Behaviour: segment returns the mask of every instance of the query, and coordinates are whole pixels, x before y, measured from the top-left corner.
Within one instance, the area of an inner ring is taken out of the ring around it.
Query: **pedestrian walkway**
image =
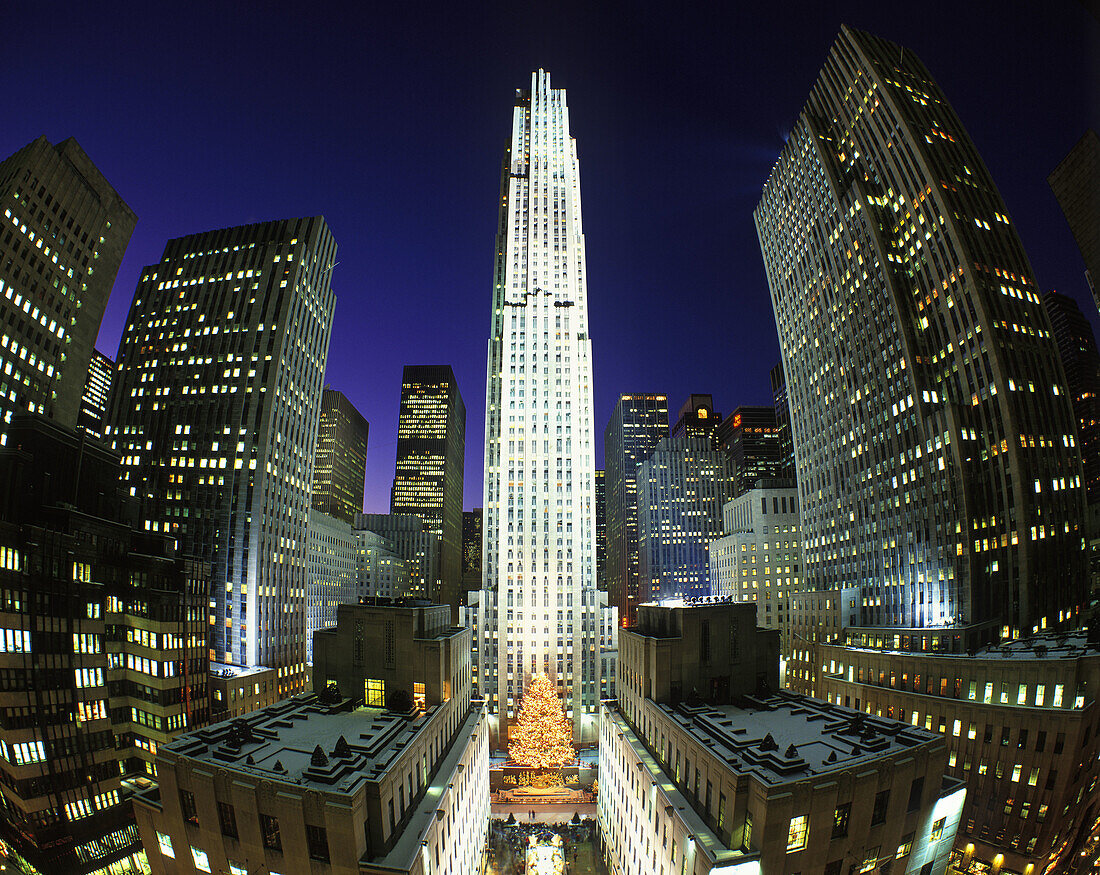
[[[491,807],[491,817],[495,820],[507,820],[510,815],[514,816],[517,823],[565,824],[571,822],[575,814],[582,819],[596,819],[596,803],[578,804],[531,804],[527,805],[494,803]]]

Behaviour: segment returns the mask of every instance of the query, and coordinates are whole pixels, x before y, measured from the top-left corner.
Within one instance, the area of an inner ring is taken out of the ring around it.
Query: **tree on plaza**
[[[519,715],[509,734],[509,756],[516,764],[537,768],[556,768],[575,759],[571,723],[565,715],[557,691],[547,675],[537,673],[524,691]]]

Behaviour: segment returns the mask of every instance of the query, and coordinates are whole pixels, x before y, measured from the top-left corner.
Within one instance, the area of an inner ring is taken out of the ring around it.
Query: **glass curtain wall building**
[[[1085,595],[1084,490],[1071,401],[1039,290],[1007,209],[961,122],[923,64],[911,51],[844,26],[768,180],[754,214],[771,291],[791,406],[803,526],[805,579],[813,590],[857,585],[862,589],[860,643],[904,649],[963,649],[970,641],[992,641],[1076,625]]]
[[[501,741],[507,720],[514,718],[524,686],[535,672],[549,673],[562,695],[577,738],[595,741],[598,689],[594,474],[592,404],[592,350],[589,335],[584,246],[577,151],[570,132],[565,90],[552,89],[548,72],[532,73],[530,89],[516,90],[511,135],[503,163],[487,372],[483,590],[479,598],[478,686],[498,716]]]

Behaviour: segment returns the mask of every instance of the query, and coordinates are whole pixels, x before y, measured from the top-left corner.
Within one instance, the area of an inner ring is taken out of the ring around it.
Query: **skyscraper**
[[[483,513],[482,508],[476,508],[470,511],[463,511],[463,589],[464,603],[468,604],[468,593],[477,592],[481,590],[483,540]]]
[[[312,509],[352,524],[355,520],[355,515],[362,512],[369,424],[343,393],[326,387],[323,392],[314,461],[312,488]]]
[[[1090,128],[1048,177],[1048,182],[1062,209],[1085,263],[1085,275],[1098,308],[1100,308],[1100,136]]]
[[[0,263],[0,294],[8,303],[0,308],[0,446],[6,441],[6,423],[17,410],[45,414],[69,429],[76,426],[89,365],[108,297],[137,218],[72,137],[54,146],[43,135],[0,163]]]
[[[860,585],[865,638],[891,648],[961,650],[973,642],[994,641],[1077,624],[1086,577],[1083,543],[1084,492],[1069,393],[1036,283],[1018,236],[985,166],[943,93],[912,51],[844,26],[769,178],[754,214],[772,297],[792,409],[804,543],[805,582],[811,590]]]
[[[548,673],[561,691],[578,740],[596,740],[595,710],[598,694],[593,433],[592,414],[592,350],[589,335],[584,245],[576,142],[570,137],[566,93],[550,87],[550,75],[541,70],[532,74],[530,89],[515,91],[511,137],[503,162],[487,372],[484,509],[485,543],[483,591],[479,600],[479,686],[503,728],[516,712],[524,686],[536,671]]]
[[[101,439],[104,434],[108,409],[110,390],[113,378],[114,362],[98,350],[93,349],[86,378],[77,425],[93,438]]]
[[[773,396],[776,423],[779,435],[780,451],[780,456],[782,460],[782,477],[788,479],[795,479],[796,473],[794,451],[791,434],[791,415],[785,377],[781,361],[773,367],[770,373],[770,380]]]
[[[597,588],[606,593],[605,571],[606,559],[606,487],[605,470],[597,469],[594,473],[594,490],[596,514],[595,518],[596,530],[596,548]]]
[[[307,568],[310,488],[324,372],[335,302],[330,282],[337,247],[322,217],[311,217],[235,227],[169,240],[161,262],[143,269],[120,347],[109,435],[112,447],[123,456],[123,477],[131,495],[139,498],[144,528],[176,536],[182,552],[212,563],[209,622],[214,698],[222,685],[233,696],[235,677],[246,672],[251,704],[259,706],[304,689]]]
[[[438,539],[438,580],[431,581],[428,597],[452,607],[452,619],[457,620],[457,608],[462,602],[462,514],[466,410],[451,367],[447,365],[409,365],[403,371],[398,429],[395,476],[391,494],[391,514],[417,514]]]
[[[604,462],[607,512],[607,556],[605,564],[605,587],[624,624],[631,625],[639,599],[638,508],[637,468],[669,433],[668,397],[656,394],[648,395],[621,395],[604,432]]]
[[[759,480],[789,479],[793,477],[793,471],[786,470],[783,444],[774,406],[740,406],[719,424],[715,436],[718,447],[726,456],[729,462],[734,496],[740,495],[756,486]]]
[[[677,420],[670,430],[670,437],[703,438],[713,443],[717,429],[722,420],[722,414],[714,411],[713,400],[711,394],[691,394],[680,409]]]

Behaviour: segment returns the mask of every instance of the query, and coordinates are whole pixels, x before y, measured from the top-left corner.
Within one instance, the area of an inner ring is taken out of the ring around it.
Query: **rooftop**
[[[780,784],[850,768],[941,739],[937,734],[893,720],[880,718],[819,700],[783,691],[768,697],[742,697],[741,705],[657,706],[739,774],[752,774],[765,784]]]
[[[962,652],[899,651],[891,649],[844,644],[840,642],[830,642],[834,646],[840,646],[847,650],[881,653],[902,653],[911,656],[964,659],[998,660],[1007,659],[1044,660],[1077,659],[1088,656],[1100,656],[1100,641],[1088,641],[1088,632],[1083,630],[1067,633],[1045,633],[998,644],[984,646],[970,653]]]
[[[361,783],[379,780],[413,738],[430,723],[438,705],[406,716],[381,708],[353,707],[350,698],[325,702],[322,696],[313,693],[299,695],[255,712],[182,735],[161,748],[182,757],[237,771],[243,774],[327,792],[354,793]]]

